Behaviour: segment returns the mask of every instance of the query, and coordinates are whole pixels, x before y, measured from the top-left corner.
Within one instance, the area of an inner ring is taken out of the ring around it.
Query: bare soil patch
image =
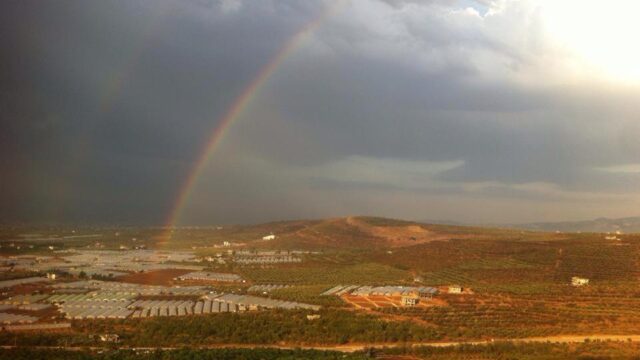
[[[357,227],[358,229],[375,237],[384,239],[389,247],[403,247],[435,241],[446,241],[452,237],[448,234],[440,234],[426,229],[419,225],[393,226],[373,226],[355,217],[348,217],[345,222],[351,226]]]
[[[164,269],[139,273],[134,273],[115,278],[116,281],[148,285],[158,285],[169,286],[175,283],[174,277],[175,278],[193,271],[190,270],[178,269]]]

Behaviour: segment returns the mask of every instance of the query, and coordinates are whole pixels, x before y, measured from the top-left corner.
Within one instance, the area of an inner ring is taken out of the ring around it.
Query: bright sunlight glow
[[[590,75],[604,76],[613,80],[625,82],[640,82],[640,46],[638,40],[640,33],[640,0],[545,0],[541,9],[546,28],[554,42],[573,57],[583,70],[594,73]]]

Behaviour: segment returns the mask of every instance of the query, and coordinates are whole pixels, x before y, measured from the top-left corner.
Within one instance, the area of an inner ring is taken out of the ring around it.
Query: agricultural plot
[[[8,280],[0,281],[0,289],[10,288],[15,286],[28,284],[32,284],[48,282],[51,281],[45,277],[30,277],[28,278],[23,278],[11,280]]]
[[[122,303],[108,303],[89,301],[79,301],[77,302],[70,302],[59,305],[59,312],[63,313],[67,319],[74,319],[78,320],[91,319],[123,319],[131,315],[133,311],[127,308],[130,302]]]
[[[326,307],[344,307],[345,303],[335,296],[321,296],[321,293],[326,289],[326,285],[297,285],[274,290],[269,293],[269,297],[276,299],[310,304],[319,305]]]
[[[383,263],[411,268],[420,275],[421,283],[432,286],[458,284],[489,291],[506,292],[512,289],[517,292],[526,291],[527,287],[540,287],[555,284],[566,284],[574,275],[602,282],[634,280],[640,278],[640,268],[637,260],[640,256],[640,244],[630,239],[614,243],[604,241],[601,237],[572,235],[569,239],[562,239],[536,242],[499,240],[489,241],[454,240],[447,242],[419,245],[412,248],[395,250],[392,254],[375,254],[371,257]]]
[[[129,305],[129,309],[135,309],[132,315],[132,318],[140,318],[162,316],[184,316],[194,314],[198,315],[203,314],[204,302],[199,302],[176,300],[138,300]],[[211,313],[211,301],[207,301],[207,311],[204,313]]]
[[[42,294],[20,294],[22,295],[17,295],[10,297],[6,299],[0,300],[0,304],[10,304],[15,305],[32,304],[46,299],[50,295]]]
[[[275,290],[284,289],[290,287],[290,285],[274,284],[267,284],[263,285],[254,285],[248,288],[247,291],[250,292],[265,292],[267,293]]]
[[[0,312],[0,323],[5,324],[12,324],[21,323],[19,324],[28,323],[32,323],[38,321],[38,317],[31,316],[25,315],[14,314],[10,313]]]
[[[456,266],[460,269],[465,270],[500,270],[523,269],[529,269],[537,267],[531,264],[524,261],[511,258],[497,258],[495,259],[482,259],[466,262]]]
[[[78,267],[80,268],[69,269],[65,269],[66,272],[73,275],[80,276],[80,274],[84,274],[85,276],[92,277],[109,278],[113,278],[123,276],[130,274],[128,272],[116,271],[109,269],[104,268],[88,267]]]
[[[476,280],[472,278],[470,273],[464,270],[452,268],[436,271],[423,274],[423,283],[435,286],[439,286],[443,285],[454,284],[468,285],[475,284]]]
[[[214,300],[226,303],[235,304],[250,310],[255,310],[263,308],[266,309],[298,309],[319,310],[321,306],[294,302],[265,298],[248,295],[225,294],[218,297]]]
[[[97,328],[105,332],[118,330],[131,336],[140,328],[149,327],[154,331],[147,341],[152,344],[156,335],[166,330],[177,343],[195,345],[199,333],[209,332],[203,341],[208,344],[222,341],[218,332],[221,326],[229,327],[226,339],[242,342],[249,338],[264,341],[307,335],[310,328],[317,328],[317,338],[310,337],[310,343],[321,343],[327,331],[342,335],[331,339],[343,343],[354,341],[368,327],[349,332],[354,315],[373,317],[368,325],[376,328],[370,341],[401,341],[407,339],[465,340],[569,334],[610,333],[637,334],[640,310],[640,237],[628,235],[612,243],[600,235],[551,234],[450,227],[424,226],[428,232],[449,234],[443,239],[401,247],[388,233],[394,229],[367,229],[366,224],[378,227],[415,227],[410,223],[366,218],[353,227],[341,220],[322,222],[302,222],[286,231],[287,225],[258,226],[233,237],[209,237],[236,243],[246,241],[246,247],[235,244],[232,249],[214,248],[207,243],[207,230],[193,230],[203,248],[196,250],[198,258],[189,251],[177,251],[176,259],[166,259],[166,251],[142,252],[139,261],[129,257],[131,269],[140,268],[138,262],[146,269],[170,267],[162,270],[131,274],[113,281],[88,280],[17,284],[7,289],[5,298],[0,300],[0,312],[43,316],[54,303],[68,319],[145,319],[133,321],[73,321],[74,326],[88,333]],[[420,299],[415,306],[409,306],[410,288],[439,288],[443,291],[432,300]],[[92,262],[98,251],[62,254],[80,263]],[[243,262],[242,259],[282,259],[286,257],[301,258],[303,262]],[[17,266],[27,268],[38,262],[34,256],[13,258]],[[446,286],[457,284],[474,291],[456,295],[447,293]],[[573,276],[589,278],[589,285],[577,289],[569,284]],[[314,252],[283,252],[273,247],[288,244],[290,249],[313,248]],[[215,252],[226,262],[211,261],[199,255],[208,251]],[[114,251],[104,263],[92,266],[111,266],[121,255]],[[189,267],[207,264],[206,271],[176,270],[180,266]],[[270,232],[279,234],[273,241],[261,242],[259,237]],[[306,316],[320,308],[320,318],[310,319]],[[40,261],[52,265],[60,261],[52,257]],[[174,286],[179,285],[205,285],[196,281],[210,281],[209,286]],[[217,231],[228,234],[234,231],[209,229],[208,234]],[[329,318],[340,331],[327,327]],[[193,324],[191,332],[184,331],[184,324]],[[266,334],[253,334],[253,325]],[[176,230],[186,238],[190,230]],[[267,292],[269,298],[247,295],[256,295]],[[134,284],[126,281],[135,278],[141,281]],[[270,311],[253,312],[257,309],[274,309]],[[399,334],[390,334],[394,325]],[[369,311],[352,311],[355,307]],[[198,316],[223,312],[215,316]],[[254,319],[271,319],[265,323]]]
[[[305,266],[278,267],[261,269],[255,268],[244,268],[239,270],[245,277],[259,284],[270,284],[275,283],[295,285],[304,285],[337,284],[341,283],[346,284],[370,284],[372,285],[384,283],[402,283],[409,282],[411,278],[409,273],[403,270],[375,263],[364,263],[353,265],[328,267],[321,264],[317,264]]]
[[[319,306],[298,302],[265,298],[253,296],[228,294],[222,295],[214,293],[211,288],[204,286],[174,286],[170,287],[124,283],[112,281],[83,280],[72,282],[58,282],[47,287],[55,293],[47,294],[17,294],[0,301],[0,307],[4,310],[22,310],[39,311],[47,309],[54,305],[65,318],[77,320],[98,319],[124,319],[130,317],[134,318],[199,315],[212,313],[267,309],[309,309],[318,310]],[[15,317],[7,313],[5,317],[5,323],[28,322],[30,318]],[[273,290],[282,289],[287,286],[259,286],[255,289],[268,289]],[[240,278],[233,274],[220,274],[226,277]],[[207,277],[212,274],[218,276],[218,273],[206,273]],[[195,274],[193,278],[198,278],[200,274]],[[197,301],[188,299],[201,298]]]
[[[437,289],[430,287],[399,286],[361,286],[349,292],[351,295],[360,296],[409,296],[430,297],[438,293]]]
[[[595,281],[604,281],[627,280],[637,279],[640,275],[640,269],[638,266],[638,261],[639,249],[637,244],[632,244],[628,243],[621,245],[616,245],[608,243],[604,241],[579,241],[562,247],[562,251],[558,256],[557,267],[554,268],[554,279],[563,281],[577,275],[591,279]]]
[[[132,291],[126,292],[122,291],[118,292],[112,291],[98,291],[96,292],[91,292],[84,294],[55,294],[48,297],[46,301],[53,303],[62,303],[82,301],[109,302],[125,302],[130,301],[139,295],[139,293]]]
[[[52,305],[48,304],[37,303],[34,303],[30,304],[16,305],[16,309],[20,310],[29,311],[35,311],[35,312],[39,311],[46,310],[52,307]]]
[[[0,263],[13,268],[13,270],[46,272],[56,271],[76,275],[91,276],[103,278],[112,278],[120,276],[125,276],[131,273],[170,269],[183,269],[193,271],[202,270],[202,266],[197,265],[195,255],[190,252],[181,251],[169,252],[149,250],[130,250],[124,251],[102,250],[76,250],[51,253],[56,255],[32,257],[21,256],[12,259],[0,258]]]
[[[603,288],[597,289],[582,288],[577,291],[569,285],[548,287],[548,293],[497,295],[440,295],[437,300],[442,300],[442,306],[423,308],[379,309],[381,311],[407,315],[435,325],[451,339],[464,338],[502,338],[540,336],[564,334],[599,333],[623,334],[637,332],[637,324],[640,320],[640,300],[636,293],[620,291],[605,292]]]
[[[335,296],[339,297],[346,303],[356,308],[363,309],[369,309],[389,307],[414,306],[424,307],[433,305],[430,300],[438,293],[437,289],[430,287],[396,286],[372,286],[346,285],[338,285],[323,292],[321,296],[325,297],[330,296]],[[403,298],[409,298],[414,299],[415,303],[407,304],[403,302]]]
[[[407,307],[402,301],[403,296],[383,295],[358,295],[346,294],[339,297],[346,303],[358,309],[371,309],[394,308]],[[411,306],[412,307],[422,308],[434,306],[435,304],[429,299],[419,299],[416,304]]]
[[[67,295],[84,295],[84,298],[92,296],[86,292],[93,291],[100,291],[108,293],[131,295],[151,296],[168,295],[179,295],[186,296],[191,295],[195,296],[208,294],[212,288],[205,286],[169,286],[145,285],[112,281],[86,280],[88,281],[79,281],[64,283],[56,283],[50,287],[57,290],[69,290],[73,289],[86,291],[85,293],[77,294],[64,294]]]

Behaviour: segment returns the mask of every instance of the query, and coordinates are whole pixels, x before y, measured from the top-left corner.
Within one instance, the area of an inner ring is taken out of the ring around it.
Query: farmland
[[[407,271],[384,265],[375,263],[364,263],[355,265],[335,265],[331,267],[326,267],[319,264],[311,266],[298,266],[263,268],[252,268],[242,269],[241,272],[247,277],[258,283],[280,283],[305,285],[322,284],[326,285],[344,283],[356,283],[375,284],[389,282],[403,282],[410,281],[410,275]]]
[[[69,327],[51,331],[0,332],[0,344],[106,346],[94,337],[108,332],[120,335],[119,346],[152,347],[159,342],[175,347],[232,344],[281,344],[291,346],[323,346],[376,343],[485,341],[549,336],[606,334],[631,335],[640,333],[640,236],[619,234],[619,240],[607,240],[603,234],[553,233],[423,224],[379,218],[348,218],[323,220],[283,222],[256,225],[173,229],[173,238],[158,242],[165,229],[75,229],[75,234],[109,234],[103,237],[63,238],[69,229],[36,229],[44,241],[19,235],[24,230],[5,229],[1,243],[6,269],[1,276],[5,284],[6,318],[33,317],[34,324],[69,321]],[[436,288],[433,298],[419,298],[415,306],[405,306],[401,294],[363,294],[355,290],[377,288],[389,289]],[[403,356],[444,358],[472,351],[483,354],[484,348],[444,352],[408,351]],[[35,309],[51,303],[56,307],[41,313],[21,310],[11,302],[32,293]],[[45,279],[44,274],[54,269],[69,269],[55,280]],[[589,279],[589,285],[578,287],[570,285],[573,276]],[[351,290],[337,295],[321,295],[340,285]],[[553,348],[550,352],[569,353],[573,348]],[[449,293],[453,284],[465,289],[460,293]],[[274,234],[273,239],[263,240],[265,234]],[[517,347],[509,350],[516,354],[523,350]]]

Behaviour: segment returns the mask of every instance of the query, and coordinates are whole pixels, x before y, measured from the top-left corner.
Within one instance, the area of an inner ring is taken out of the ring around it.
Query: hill
[[[277,222],[255,225],[229,227],[219,231],[219,237],[245,243],[251,247],[264,248],[276,248],[280,249],[293,248],[377,249],[398,248],[408,247],[438,241],[448,241],[454,239],[468,239],[511,238],[519,236],[520,231],[511,229],[480,228],[449,225],[429,224],[400,220],[372,217],[352,217],[317,220],[302,220]],[[276,239],[264,241],[261,237],[274,233]]]

